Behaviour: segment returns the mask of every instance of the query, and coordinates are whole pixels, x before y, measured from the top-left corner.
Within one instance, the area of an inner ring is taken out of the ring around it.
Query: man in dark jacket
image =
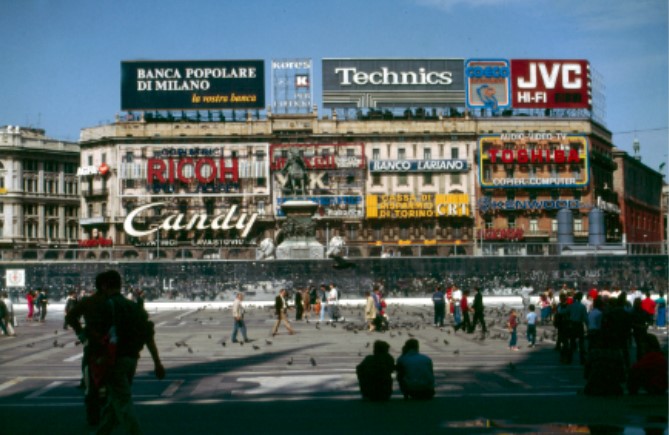
[[[356,372],[363,398],[375,401],[384,401],[389,399],[392,394],[392,373],[395,369],[395,364],[393,359],[389,352],[390,345],[386,342],[379,340],[374,342],[373,350],[373,354],[366,357],[356,368]]]
[[[446,306],[445,295],[438,285],[435,291],[432,296],[432,299],[434,307],[434,326],[444,327],[445,312]]]
[[[474,314],[473,317],[472,325],[469,332],[473,332],[475,330],[477,323],[481,323],[482,331],[485,334],[487,330],[486,324],[484,318],[484,308],[482,294],[480,288],[476,288],[476,294],[474,298],[473,305]]]

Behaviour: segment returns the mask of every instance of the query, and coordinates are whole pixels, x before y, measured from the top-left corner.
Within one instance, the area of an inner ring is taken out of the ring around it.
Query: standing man
[[[43,289],[41,289],[37,299],[38,305],[40,310],[40,314],[39,321],[44,323],[47,312],[48,300],[47,290]]]
[[[440,287],[438,285],[435,291],[432,296],[432,299],[434,307],[434,326],[443,327],[446,309],[445,296]]]
[[[581,364],[585,364],[586,360],[584,339],[585,337],[585,332],[588,322],[587,310],[581,301],[583,296],[582,292],[577,292],[574,296],[573,303],[568,307],[569,323],[568,329],[569,339],[569,352],[568,363],[571,363],[573,353],[578,345],[580,361]]]
[[[462,329],[464,331],[468,333],[473,332],[473,331],[469,315],[470,307],[469,309],[468,298],[469,293],[466,289],[462,294],[460,302],[460,309],[462,317],[462,323],[454,327],[454,330]]]
[[[165,370],[160,360],[154,339],[154,324],[148,320],[148,315],[144,309],[134,302],[127,299],[121,293],[121,276],[116,270],[110,270],[101,274],[99,287],[107,297],[112,310],[112,321],[117,339],[115,359],[104,382],[108,395],[107,402],[102,411],[101,422],[96,434],[111,434],[119,424],[123,426],[126,432],[133,434],[141,433],[138,421],[133,411],[131,385],[136,370],[140,352],[145,343],[154,361],[154,371],[157,379],[163,379],[165,375]]]
[[[65,316],[73,309],[77,303],[78,301],[76,297],[76,290],[72,290],[68,293],[68,297],[66,298],[65,309],[64,307],[65,312]],[[68,328],[66,317],[64,317],[63,329],[67,330]]]
[[[397,371],[397,379],[402,393],[405,399],[411,398],[416,399],[430,399],[435,395],[434,384],[433,364],[431,359],[425,355],[419,353],[419,342],[415,339],[408,339],[402,350],[402,355],[398,358],[396,367]]]
[[[327,308],[328,293],[326,285],[322,284],[319,289],[317,297],[320,299],[320,304],[319,323],[324,321]]]
[[[234,320],[233,331],[231,339],[232,343],[237,343],[237,337],[238,331],[242,330],[241,331],[243,338],[243,342],[250,342],[247,336],[247,332],[245,324],[244,317],[245,310],[242,305],[242,302],[244,298],[244,293],[238,292],[232,306],[232,312]]]
[[[278,333],[278,329],[282,321],[291,336],[295,333],[288,320],[286,312],[287,312],[287,307],[285,298],[286,294],[286,290],[282,288],[278,294],[275,299],[275,313],[277,317],[277,320],[272,331],[272,336],[274,336]]]
[[[339,316],[338,302],[339,296],[338,290],[336,287],[335,283],[331,283],[330,287],[330,291],[328,295],[328,304],[330,312],[331,320],[332,322],[336,322],[338,320]]]
[[[295,291],[294,296],[294,304],[296,311],[296,315],[295,320],[298,321],[302,320],[304,310],[302,296],[302,292],[298,287]]]
[[[475,330],[477,323],[481,323],[482,331],[485,334],[487,330],[486,324],[484,318],[484,308],[482,294],[480,288],[476,287],[476,294],[474,298],[473,307],[474,312],[472,324],[470,331],[471,333]]]

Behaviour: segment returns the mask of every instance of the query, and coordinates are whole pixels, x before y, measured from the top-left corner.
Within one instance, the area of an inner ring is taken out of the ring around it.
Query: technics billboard
[[[265,98],[264,60],[230,60],[228,61],[126,61],[121,63],[121,110],[193,110],[244,109],[265,108]]]
[[[464,60],[460,59],[323,59],[323,103],[325,108],[348,107],[390,107],[418,105],[439,106],[462,105],[464,101]]]

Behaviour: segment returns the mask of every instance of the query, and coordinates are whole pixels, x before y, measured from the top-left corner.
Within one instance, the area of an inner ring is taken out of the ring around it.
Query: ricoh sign
[[[404,106],[415,104],[434,106],[464,103],[464,60],[460,59],[324,59],[322,71],[323,77],[323,102],[325,107],[381,107]]]

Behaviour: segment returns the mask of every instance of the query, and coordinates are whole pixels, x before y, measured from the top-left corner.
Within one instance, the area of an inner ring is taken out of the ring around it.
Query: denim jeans
[[[245,323],[243,319],[239,320],[240,321],[235,320],[234,323],[233,327],[232,338],[231,338],[233,342],[237,341],[237,337],[238,331],[241,331],[244,341],[248,341],[246,328]]]
[[[517,343],[517,328],[513,328],[511,332],[511,339],[510,337],[509,347],[516,347]]]

